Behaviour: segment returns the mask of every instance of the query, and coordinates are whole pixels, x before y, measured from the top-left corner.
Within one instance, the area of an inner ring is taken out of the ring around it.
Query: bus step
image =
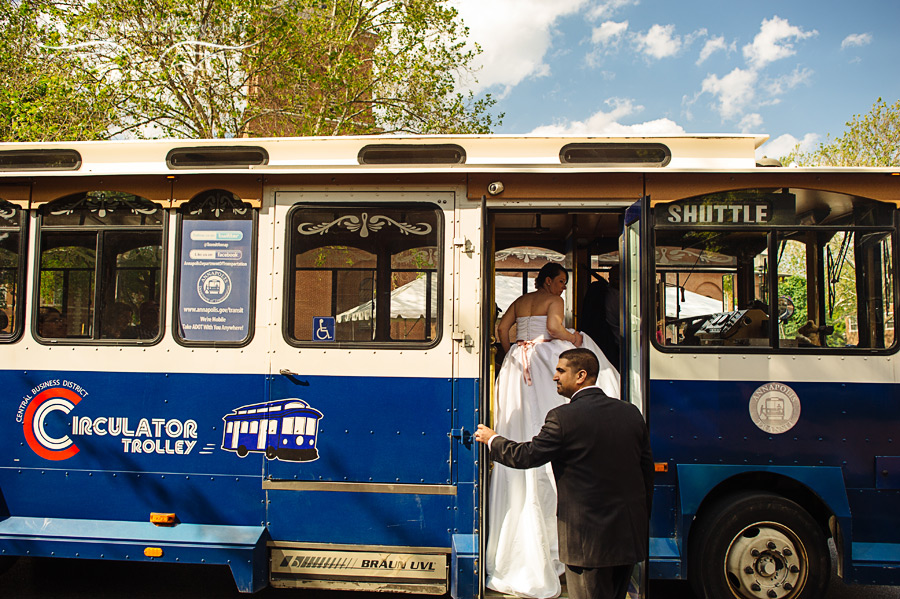
[[[853,559],[849,577],[849,582],[861,584],[893,585],[900,585],[900,544],[892,543],[855,543],[851,544]]]
[[[181,523],[174,526],[156,526],[147,522],[25,517],[10,517],[0,522],[0,554],[116,560],[217,564],[230,566],[238,589],[243,592],[254,592],[264,587],[267,581],[267,535],[264,527],[190,524]]]

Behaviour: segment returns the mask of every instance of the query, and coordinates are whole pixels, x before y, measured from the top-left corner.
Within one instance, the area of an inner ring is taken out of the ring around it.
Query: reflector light
[[[668,463],[664,462],[655,462],[654,465],[655,472],[659,472],[664,473],[668,472]]]
[[[146,547],[144,550],[144,555],[147,557],[163,557],[163,552],[162,548],[156,547]]]
[[[150,522],[155,525],[159,526],[166,525],[174,525],[176,521],[176,515],[173,513],[150,513]]]

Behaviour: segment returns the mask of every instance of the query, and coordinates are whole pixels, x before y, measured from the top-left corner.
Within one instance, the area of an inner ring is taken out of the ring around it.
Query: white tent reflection
[[[422,276],[398,288],[391,292],[391,318],[409,320],[426,318],[426,277]],[[336,315],[337,322],[363,321],[372,320],[375,301],[370,300],[351,309]],[[433,318],[437,313],[437,276],[431,276],[431,302],[430,313]]]
[[[685,318],[721,312],[725,309],[722,301],[676,287],[666,287],[666,316],[673,318]],[[391,319],[413,320],[426,318],[426,277],[420,277],[398,288],[391,293]],[[504,276],[500,275],[495,278],[495,301],[502,314],[523,292],[522,276]],[[370,300],[337,315],[336,322],[365,321],[373,319],[374,300]],[[430,313],[432,318],[437,314],[438,298],[437,277],[431,277]]]
[[[666,316],[672,318],[685,318],[723,312],[725,309],[722,301],[676,287],[666,287]]]

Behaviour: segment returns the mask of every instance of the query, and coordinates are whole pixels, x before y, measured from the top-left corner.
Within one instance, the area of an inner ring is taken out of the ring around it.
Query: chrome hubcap
[[[807,577],[807,560],[805,550],[798,537],[789,529],[778,523],[762,522],[746,527],[733,539],[727,551],[725,563],[725,574],[731,588],[736,597],[751,599],[785,599],[795,596],[805,585]]]

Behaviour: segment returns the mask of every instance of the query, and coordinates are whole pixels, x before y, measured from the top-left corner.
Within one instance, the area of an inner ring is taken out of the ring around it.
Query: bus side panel
[[[694,479],[690,494],[692,505],[680,505],[686,527],[706,493],[722,480],[739,472],[758,471],[782,472],[813,490],[840,519],[844,536],[845,558],[852,559],[851,543],[892,543],[893,531],[900,529],[900,494],[876,490],[875,456],[896,455],[892,426],[900,417],[896,386],[886,384],[788,382],[801,401],[801,413],[797,424],[781,435],[763,432],[750,420],[749,401],[755,390],[769,381],[651,380],[651,436],[655,460],[669,462],[669,473],[657,473],[656,485],[682,485],[686,482],[679,479],[683,466],[710,465],[702,470],[707,480]],[[656,516],[651,523],[651,538],[673,538],[689,533],[668,528],[669,521]],[[720,468],[737,467],[725,476]],[[824,470],[833,470],[837,475],[825,475]],[[685,489],[679,489],[679,495],[684,500]],[[686,547],[680,537],[682,555]]]
[[[295,490],[269,490],[269,532],[274,542],[321,543],[402,547],[449,547],[455,498],[451,496],[401,493]]]
[[[260,525],[264,520],[264,499],[261,487],[263,457],[258,455],[240,459],[233,453],[222,450],[223,416],[248,399],[260,399],[265,390],[264,376],[40,371],[2,371],[0,385],[7,393],[7,405],[17,405],[16,412],[3,420],[0,448],[4,456],[0,474],[0,485],[9,515],[54,518],[148,521],[150,512],[175,512],[180,522],[232,525]]]
[[[320,418],[317,445],[319,459],[306,462],[279,460],[267,461],[267,473],[272,480],[327,481],[334,482],[423,484],[450,484],[451,381],[446,378],[393,377],[311,376],[300,374],[294,376],[275,376],[272,382],[272,399],[299,398],[324,415]]]

